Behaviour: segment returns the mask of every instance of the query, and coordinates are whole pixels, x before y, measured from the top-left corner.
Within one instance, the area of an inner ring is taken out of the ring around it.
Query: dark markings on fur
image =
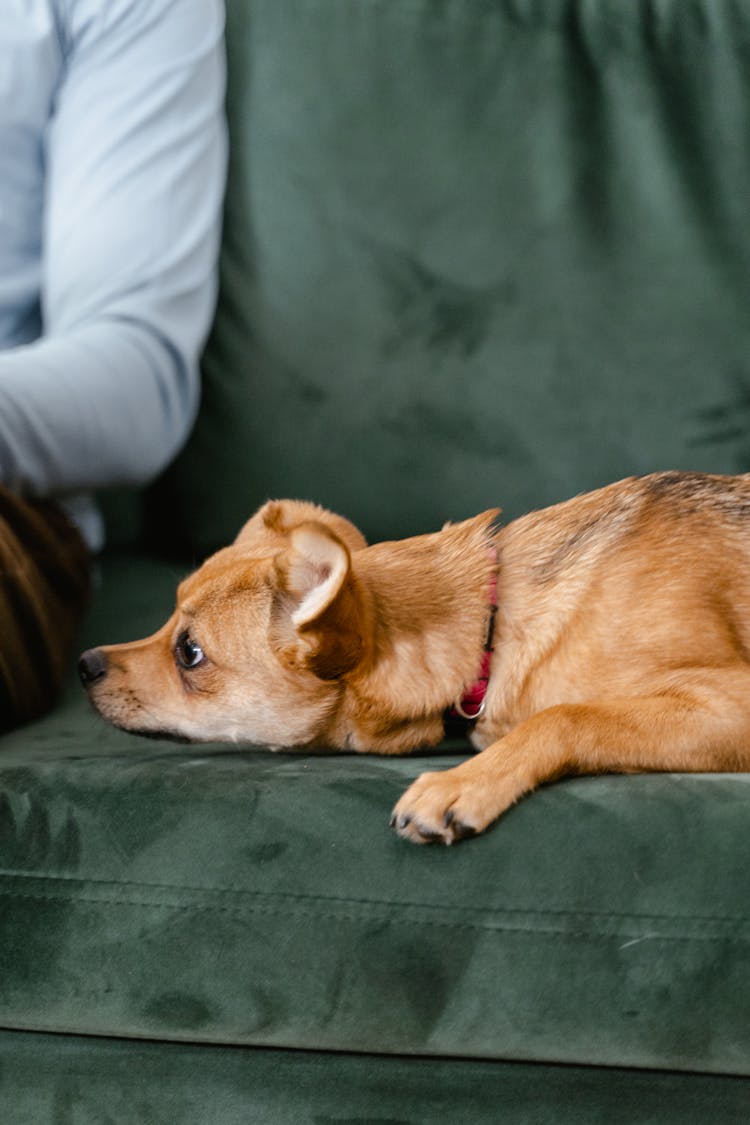
[[[620,520],[625,509],[624,498],[619,498],[617,503],[613,504],[611,508],[582,523],[565,538],[553,546],[548,554],[533,569],[533,579],[540,583],[546,583],[555,579],[561,571],[573,564],[593,541],[606,539],[613,525]]]
[[[584,520],[565,537],[550,546],[549,552],[533,569],[533,579],[540,583],[546,583],[555,579],[561,571],[575,564],[588,547],[597,542],[611,542],[613,535],[623,535],[635,525],[638,512],[643,510],[643,505],[664,503],[672,516],[694,516],[699,513],[712,514],[737,522],[750,520],[750,474],[743,476],[725,476],[673,471],[667,471],[636,478],[636,486],[614,497],[609,508],[592,518]]]
[[[680,509],[687,514],[693,515],[698,511],[712,510],[734,520],[747,520],[750,516],[750,475],[740,476],[727,476],[682,472],[663,472],[640,478],[644,487],[644,496],[648,499],[669,501],[677,515]]]

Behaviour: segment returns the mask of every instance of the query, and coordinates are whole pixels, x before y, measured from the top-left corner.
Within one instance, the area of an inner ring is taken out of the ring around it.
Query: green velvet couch
[[[231,155],[218,315],[205,358],[204,402],[194,435],[172,472],[145,496],[108,500],[110,543],[80,647],[149,632],[169,614],[178,577],[228,539],[267,496],[310,497],[351,516],[372,539],[418,533],[499,503],[507,518],[628,474],[673,467],[730,472],[750,470],[750,3],[721,0],[228,0]],[[484,836],[451,849],[409,846],[388,830],[389,809],[424,767],[449,765],[467,750],[457,743],[408,758],[273,754],[260,747],[183,746],[128,737],[105,726],[89,708],[71,673],[70,688],[52,716],[0,739],[0,1120],[5,1125],[330,1125],[337,1123],[700,1123],[750,1121],[750,778],[742,776],[669,775],[581,778],[549,786],[516,807]]]

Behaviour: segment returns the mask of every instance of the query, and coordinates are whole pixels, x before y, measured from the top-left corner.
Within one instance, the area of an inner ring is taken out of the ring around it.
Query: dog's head
[[[243,528],[233,545],[216,553],[178,587],[176,610],[162,628],[145,640],[89,650],[80,658],[79,673],[95,708],[114,725],[134,733],[196,741],[244,741],[276,746],[310,746],[323,735],[342,690],[342,678],[366,658],[366,606],[352,567],[352,555],[367,545],[353,524],[315,505],[293,501],[267,503]]]

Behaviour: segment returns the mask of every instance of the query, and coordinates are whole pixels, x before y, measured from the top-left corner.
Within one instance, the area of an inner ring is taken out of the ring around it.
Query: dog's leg
[[[562,704],[542,711],[517,725],[510,733],[459,766],[445,771],[424,773],[407,790],[394,809],[391,824],[400,835],[416,843],[437,842],[449,844],[482,831],[525,794],[544,783],[568,774],[664,771],[699,772],[750,770],[750,671],[744,665],[737,669],[693,670],[673,675],[658,695],[592,704]]]

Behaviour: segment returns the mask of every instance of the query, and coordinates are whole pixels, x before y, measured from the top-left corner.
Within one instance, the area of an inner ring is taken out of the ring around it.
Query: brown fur
[[[163,628],[145,641],[96,650],[107,671],[87,682],[92,701],[104,717],[127,730],[198,740],[226,740],[400,754],[442,739],[444,711],[477,676],[489,616],[488,587],[498,554],[498,607],[486,708],[470,736],[480,753],[451,770],[422,774],[396,805],[391,823],[408,840],[450,842],[481,831],[524,794],[567,773],[746,770],[750,768],[750,478],[664,473],[627,480],[525,517],[494,531],[495,509],[431,535],[368,547],[352,524],[313,505],[289,501],[270,502],[248,522],[233,545],[215,555],[179,587],[176,611]],[[181,668],[174,652],[186,631],[205,657],[193,670]]]

